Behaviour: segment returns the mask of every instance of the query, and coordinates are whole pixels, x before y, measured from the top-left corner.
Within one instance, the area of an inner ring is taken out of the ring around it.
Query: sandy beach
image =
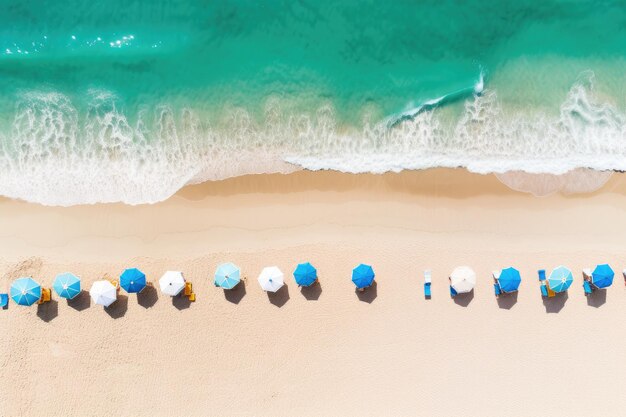
[[[56,208],[0,199],[0,291],[7,291],[12,279],[30,275],[48,287],[57,273],[70,271],[82,277],[85,289],[102,276],[117,277],[125,267],[137,266],[155,283],[165,270],[181,270],[193,284],[198,300],[193,304],[166,296],[152,288],[137,296],[124,294],[108,310],[92,304],[87,293],[70,303],[55,296],[52,303],[28,308],[12,305],[0,313],[0,416],[503,416],[622,416],[626,405],[623,389],[626,291],[620,270],[626,266],[626,176],[615,174],[604,188],[592,194],[538,198],[508,189],[495,178],[456,170],[435,170],[380,175],[351,175],[327,172],[251,176],[187,187],[165,202],[150,206],[103,205]],[[548,301],[541,299],[536,269],[551,269],[562,263],[576,273],[569,293]],[[583,294],[581,269],[608,261],[616,271],[614,286],[587,299]],[[511,265],[519,268],[523,278],[519,295],[495,299],[490,271]],[[451,300],[446,277],[458,265],[469,265],[479,274],[474,294]],[[212,286],[216,265],[226,260],[240,265],[247,280],[229,293]],[[263,266],[278,265],[287,275],[287,287],[271,297],[262,291],[256,279]],[[378,285],[358,296],[350,279],[351,269],[361,262],[373,264]],[[311,261],[318,269],[321,285],[306,291],[297,288],[291,273],[298,262]],[[433,298],[425,301],[422,288],[424,268],[433,270]]]

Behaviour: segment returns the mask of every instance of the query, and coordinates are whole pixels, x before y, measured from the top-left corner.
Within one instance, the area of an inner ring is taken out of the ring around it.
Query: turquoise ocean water
[[[351,172],[379,172],[457,165],[478,172],[524,171],[562,173],[577,167],[626,170],[626,1],[353,1],[287,1],[111,0],[104,2],[69,0],[62,2],[3,0],[0,4],[0,194],[47,204],[71,204],[118,201],[134,204],[163,200],[186,184],[252,173],[286,172],[296,169],[330,169]]]

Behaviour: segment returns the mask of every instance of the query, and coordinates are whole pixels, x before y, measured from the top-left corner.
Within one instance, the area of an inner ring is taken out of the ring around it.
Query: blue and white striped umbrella
[[[563,266],[559,266],[553,270],[547,280],[549,288],[556,293],[564,292],[570,287],[573,281],[573,276],[571,271],[567,268]]]
[[[81,282],[79,278],[73,274],[69,273],[58,274],[53,283],[53,288],[57,294],[61,297],[68,299],[72,299],[78,295],[81,291]]]
[[[17,279],[13,282],[10,288],[10,296],[17,305],[29,306],[38,302],[42,295],[42,290],[40,285],[30,277],[25,277]]]
[[[235,287],[241,280],[240,275],[240,270],[237,266],[232,263],[223,263],[217,267],[215,274],[214,281],[214,285],[225,289],[231,289]]]

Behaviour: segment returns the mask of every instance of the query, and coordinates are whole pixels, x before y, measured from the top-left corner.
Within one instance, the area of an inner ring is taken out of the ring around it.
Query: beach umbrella
[[[265,267],[261,272],[258,278],[258,280],[263,290],[271,292],[275,292],[279,290],[284,284],[284,275],[280,269],[274,265],[270,267]]]
[[[215,274],[214,281],[214,285],[225,289],[232,289],[239,283],[241,279],[240,275],[241,275],[239,267],[238,267],[232,263],[223,263],[217,267]]]
[[[112,304],[116,300],[117,296],[117,289],[110,281],[106,280],[100,280],[93,283],[90,290],[90,295],[94,303],[107,307]]]
[[[474,287],[476,283],[476,275],[473,269],[467,266],[460,266],[453,270],[450,276],[450,283],[451,287],[455,290],[457,294],[465,293],[469,293]]]
[[[136,268],[131,268],[125,270],[120,277],[120,285],[123,289],[129,293],[139,293],[145,288],[146,284],[146,278],[145,274]]]
[[[371,286],[375,278],[375,274],[373,269],[370,265],[360,264],[352,270],[352,281],[358,289],[365,288]]]
[[[68,299],[72,299],[78,295],[81,291],[81,283],[79,278],[73,274],[69,273],[64,273],[56,276],[56,277],[53,283],[53,288],[60,297]]]
[[[19,305],[28,306],[38,302],[42,295],[42,290],[40,285],[30,277],[24,277],[16,280],[10,285],[10,295],[14,302]]]
[[[168,295],[172,296],[176,296],[184,289],[185,285],[185,280],[181,272],[177,271],[167,271],[159,280],[159,284],[161,292]]]
[[[611,267],[607,264],[602,264],[596,266],[592,273],[592,282],[595,287],[600,288],[606,288],[612,285],[613,280],[614,276],[614,272]]]
[[[317,271],[315,267],[308,262],[304,263],[298,264],[293,274],[296,282],[299,286],[309,286],[313,284],[317,279]]]
[[[563,266],[559,266],[553,270],[547,280],[549,288],[556,293],[564,292],[570,287],[573,281],[573,276],[571,271],[567,268]]]
[[[519,271],[513,267],[509,267],[502,270],[498,279],[498,281],[500,288],[503,292],[510,292],[517,291],[521,282],[521,277]]]

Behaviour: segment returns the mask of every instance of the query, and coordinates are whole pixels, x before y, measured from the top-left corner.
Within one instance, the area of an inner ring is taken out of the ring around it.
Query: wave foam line
[[[119,107],[115,95],[101,91],[89,91],[88,109],[80,112],[64,94],[32,92],[19,97],[10,132],[0,132],[0,195],[48,205],[68,205],[117,202],[131,204],[152,203],[166,199],[187,184],[223,179],[239,175],[328,169],[354,173],[397,171],[438,167],[463,167],[477,173],[503,173],[511,171],[560,175],[580,167],[598,170],[626,170],[626,116],[611,104],[598,100],[594,93],[592,74],[586,74],[568,93],[557,114],[548,115],[527,109],[503,109],[495,91],[485,90],[466,99],[462,115],[455,121],[444,120],[436,109],[421,112],[391,129],[367,116],[359,128],[339,125],[331,106],[323,106],[311,114],[295,114],[285,110],[279,99],[268,99],[264,119],[258,122],[243,109],[231,109],[217,125],[211,125],[191,109],[174,110],[164,105],[140,111],[133,125]]]

